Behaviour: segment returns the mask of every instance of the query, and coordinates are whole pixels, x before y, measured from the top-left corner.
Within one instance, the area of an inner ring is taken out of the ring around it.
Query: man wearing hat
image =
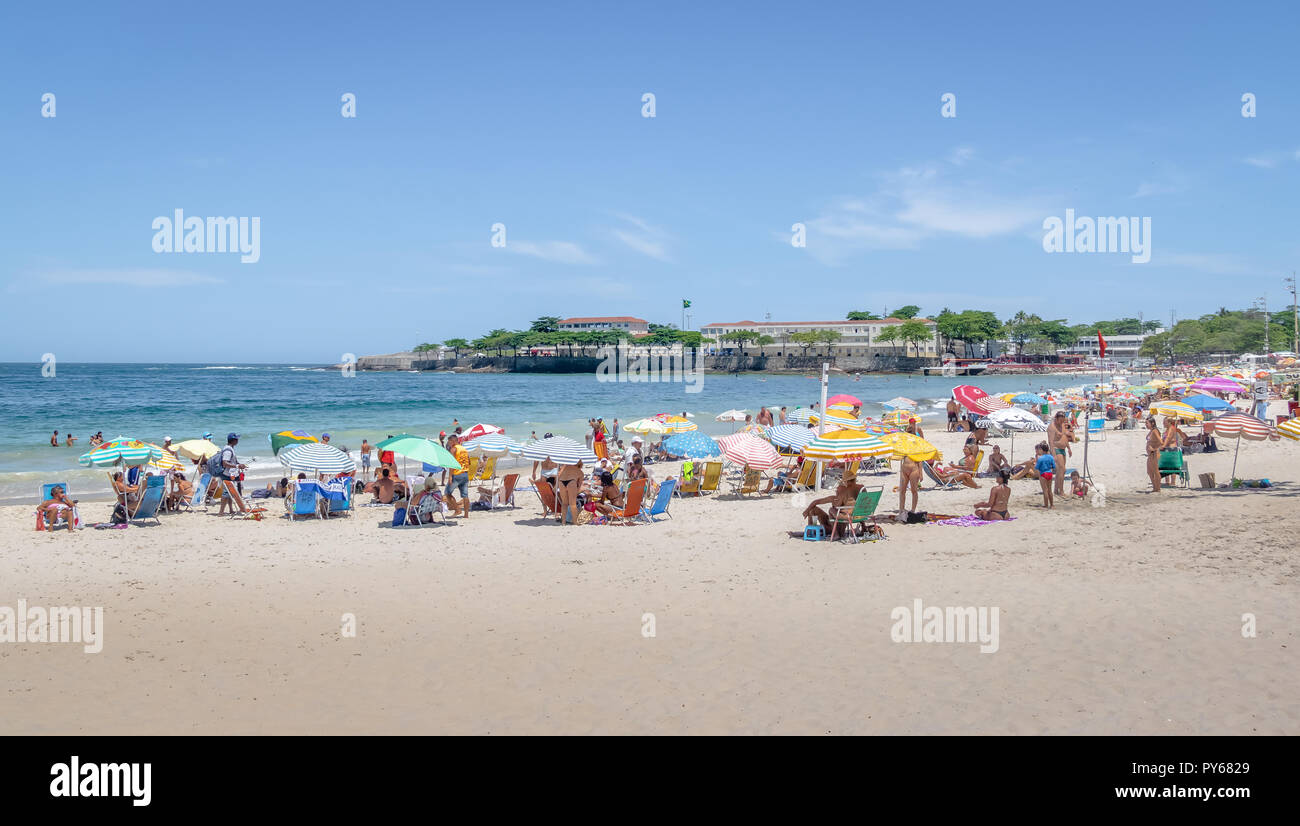
[[[163,449],[174,456],[176,455],[176,451],[173,449],[172,444],[173,440],[171,436],[166,436],[164,440]]]
[[[234,449],[239,440],[238,434],[232,432],[227,435],[227,444],[220,452],[220,463],[222,470],[222,478],[235,481],[242,479],[242,470],[246,468],[246,465],[239,463]],[[223,496],[219,512],[224,514],[229,499]],[[232,509],[236,506],[231,502]]]

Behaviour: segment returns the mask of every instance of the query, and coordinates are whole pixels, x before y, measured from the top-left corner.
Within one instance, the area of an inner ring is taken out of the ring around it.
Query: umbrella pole
[[[1236,478],[1235,475],[1235,470],[1240,446],[1241,436],[1239,432],[1236,442],[1236,448],[1234,452],[1234,460],[1231,474],[1230,481]]]

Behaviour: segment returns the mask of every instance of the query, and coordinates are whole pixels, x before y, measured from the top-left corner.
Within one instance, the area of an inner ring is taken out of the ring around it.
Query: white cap
[[[638,435],[639,436],[634,436],[631,441],[633,443],[643,443],[643,439]]]
[[[172,437],[170,436],[166,436],[164,441],[168,442],[172,441]]]

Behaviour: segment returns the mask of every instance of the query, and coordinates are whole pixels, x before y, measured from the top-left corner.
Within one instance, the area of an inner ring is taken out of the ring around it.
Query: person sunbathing
[[[129,484],[125,481],[123,473],[120,470],[113,475],[112,485],[115,493],[119,499],[125,496],[128,506],[135,504],[140,499],[139,486]]]
[[[784,468],[778,472],[774,478],[770,479],[764,493],[770,493],[774,491],[783,492],[792,489],[797,471],[791,468]]]
[[[998,472],[996,484],[991,488],[987,500],[975,505],[974,512],[979,519],[986,521],[1000,521],[1009,519],[1009,506],[1010,488],[1008,483],[1010,478],[1009,472],[1004,469]]]
[[[834,495],[819,498],[813,501],[803,512],[803,516],[806,520],[806,524],[811,525],[814,518],[821,523],[824,531],[830,532],[833,518],[832,514],[838,513],[839,508],[853,506],[861,489],[855,478],[850,477],[841,481],[837,486]],[[829,511],[823,509],[820,505],[829,505]]]
[[[374,495],[374,501],[383,504],[393,504],[398,488],[396,482],[392,477],[389,468],[383,468],[379,477],[366,486],[366,491]]]
[[[432,511],[425,515],[423,519],[419,516],[419,508],[426,499],[434,500],[434,511],[440,511],[442,498],[437,489],[438,485],[437,481],[432,474],[426,476],[422,487],[411,500],[408,506],[408,521],[419,524],[432,522]]]
[[[600,491],[598,497],[592,501],[597,511],[608,516],[620,511],[625,507],[625,495],[615,483],[612,474],[606,472],[600,476]]]
[[[931,460],[929,464],[936,477],[945,484],[958,483],[971,488],[981,487],[975,482],[971,471],[959,464],[955,465],[940,465],[937,461]]]
[[[71,512],[75,506],[76,502],[68,497],[63,487],[56,484],[50,491],[50,498],[42,502],[37,511],[46,519],[47,528],[52,530],[57,522],[61,511],[65,510],[69,512],[66,521],[69,532],[75,531],[75,518]]]
[[[1006,470],[1010,475],[1011,467],[1006,457],[1001,451],[999,445],[994,445],[986,463],[986,470],[984,475],[995,477],[999,471]]]
[[[183,473],[178,472],[173,475],[173,489],[169,497],[168,510],[178,510],[180,506],[181,502],[189,500],[192,496],[194,491],[193,485],[187,481]]]

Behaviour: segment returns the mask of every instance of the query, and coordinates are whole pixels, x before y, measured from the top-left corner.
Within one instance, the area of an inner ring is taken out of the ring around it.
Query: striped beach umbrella
[[[853,431],[843,430],[815,437],[801,449],[805,459],[820,461],[849,461],[861,459],[870,456],[883,456],[892,454],[892,448],[876,437]]]
[[[501,433],[490,433],[467,440],[462,440],[462,444],[470,456],[502,456],[508,454],[519,455],[523,449],[523,445]]]
[[[156,448],[160,451],[160,455],[149,462],[149,465],[165,471],[178,470],[185,468],[183,463],[179,461],[177,457],[170,452],[155,444],[149,443],[150,448]]]
[[[581,443],[563,436],[555,436],[527,444],[523,447],[522,456],[527,459],[535,461],[549,460],[559,465],[574,465],[579,462],[596,463],[598,459],[594,452]]]
[[[934,445],[922,438],[906,432],[883,434],[877,438],[890,447],[892,456],[896,458],[910,458],[916,461],[927,461],[941,458],[941,453]]]
[[[1276,425],[1276,430],[1280,436],[1290,439],[1300,441],[1300,418],[1294,418]]]
[[[679,416],[663,416],[662,418],[656,417],[664,426],[667,433],[683,433],[697,430],[698,426],[689,419]]]
[[[1243,438],[1253,441],[1262,441],[1270,437],[1276,438],[1274,428],[1263,420],[1241,413],[1231,413],[1212,420],[1206,423],[1206,428],[1213,431],[1216,435],[1228,438],[1236,438],[1236,446],[1231,474],[1231,478],[1235,478],[1235,470],[1240,449],[1240,443]]]
[[[883,407],[892,410],[906,409],[911,410],[917,408],[917,402],[909,398],[900,396],[882,403]]]
[[[1191,385],[1192,389],[1201,391],[1214,392],[1242,392],[1246,389],[1236,382],[1229,379],[1218,377],[1201,378]]]
[[[766,436],[771,443],[777,447],[789,450],[800,450],[817,435],[815,430],[799,425],[779,425],[768,429]]]
[[[723,455],[732,462],[760,470],[770,469],[781,465],[784,461],[771,444],[750,434],[736,434],[736,435],[719,440]]]
[[[463,431],[460,437],[462,441],[474,439],[489,434],[501,434],[505,432],[504,428],[494,425],[482,423],[477,423],[467,430]]]
[[[667,434],[669,431],[664,423],[654,418],[644,418],[624,425],[622,429],[630,432],[649,435],[650,434]]]
[[[766,438],[767,431],[769,430],[768,426],[757,424],[759,423],[751,423],[740,429],[740,433],[748,433],[761,438]]]
[[[1193,423],[1200,423],[1203,419],[1203,415],[1194,408],[1181,402],[1173,401],[1160,401],[1151,404],[1148,410],[1149,414],[1173,418]]]
[[[864,429],[866,423],[851,414],[840,410],[828,409],[825,416],[825,422],[827,426],[833,426],[840,429],[854,429],[860,431]],[[821,417],[814,414],[811,421],[815,425],[820,421]]]
[[[699,432],[691,432],[672,435],[663,442],[662,449],[671,456],[694,459],[721,455],[721,448],[717,441]]]
[[[120,436],[115,439],[104,442],[81,456],[78,460],[81,465],[100,468],[116,466],[131,467],[143,466],[161,457],[164,452],[161,447],[138,440]]]
[[[867,422],[864,428],[865,432],[871,435],[880,436],[884,434],[900,432],[903,429],[894,425],[872,422]]]
[[[800,424],[810,424],[814,419],[816,413],[806,408],[798,408],[787,414],[787,423]]]
[[[910,423],[912,419],[920,419],[914,412],[907,410],[893,410],[886,413],[881,417],[881,421],[889,425],[893,425],[900,428],[905,427]]]
[[[355,461],[345,453],[332,445],[316,442],[310,442],[285,447],[277,454],[277,458],[283,466],[290,470],[325,474],[354,472],[356,468]]]

